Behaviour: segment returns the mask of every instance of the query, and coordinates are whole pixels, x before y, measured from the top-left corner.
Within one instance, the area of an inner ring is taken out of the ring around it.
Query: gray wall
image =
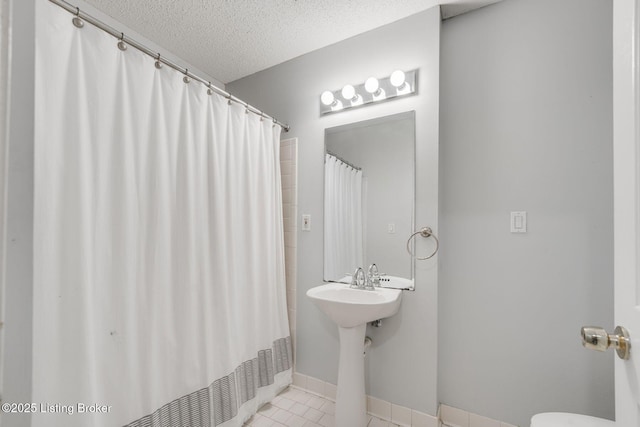
[[[33,273],[32,262],[33,240],[32,226],[33,212],[33,167],[34,81],[35,39],[35,0],[13,0],[12,7],[11,71],[10,94],[9,145],[7,176],[6,259],[4,302],[2,369],[3,373],[2,402],[31,402],[32,322],[32,281]],[[2,414],[2,425],[8,427],[29,425],[30,414]]]
[[[609,418],[614,417],[613,353],[592,353],[580,347],[580,326],[591,323],[613,329],[612,94],[612,2],[608,0],[508,0],[442,23],[440,181],[441,255],[439,277],[439,397],[442,403],[526,427],[532,414],[543,411],[577,412]],[[510,211],[528,211],[529,233],[510,234]]]
[[[297,371],[335,384],[337,379],[338,347],[337,329],[304,294],[308,289],[323,283],[323,191],[324,129],[340,125],[412,110],[416,110],[416,158],[421,167],[417,171],[416,225],[430,225],[437,233],[438,162],[440,12],[435,8],[300,57],[227,85],[228,90],[293,127],[286,137],[299,137],[298,215],[311,214],[312,231],[298,233],[297,298]],[[368,393],[376,397],[432,414],[436,413],[437,331],[437,277],[436,258],[418,265],[416,273],[416,291],[404,294],[400,313],[384,322],[383,327],[370,332],[374,341],[373,347],[368,356]],[[369,76],[386,77],[396,68],[407,70],[419,68],[419,95],[321,117],[319,113],[319,96],[325,90],[336,90],[347,84],[361,83]]]

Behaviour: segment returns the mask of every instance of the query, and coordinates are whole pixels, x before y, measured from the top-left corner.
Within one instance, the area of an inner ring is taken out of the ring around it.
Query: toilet
[[[583,415],[567,413],[540,413],[532,417],[530,427],[615,427],[615,422],[599,418]]]

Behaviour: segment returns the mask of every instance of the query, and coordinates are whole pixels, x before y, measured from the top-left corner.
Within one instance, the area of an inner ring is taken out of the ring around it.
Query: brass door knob
[[[590,326],[588,327],[582,327],[581,332],[583,346],[586,348],[598,351],[605,351],[609,348],[613,348],[616,350],[618,357],[625,360],[629,359],[631,346],[628,332],[624,327],[618,326],[614,329],[614,334],[608,334],[603,328],[599,327]]]

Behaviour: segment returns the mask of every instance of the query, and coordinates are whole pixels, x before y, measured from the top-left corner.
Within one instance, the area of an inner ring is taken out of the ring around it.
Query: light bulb
[[[401,88],[404,85],[405,81],[405,73],[401,70],[396,70],[391,74],[390,78],[390,82],[393,86],[397,88]]]
[[[356,95],[355,88],[351,85],[345,85],[343,88],[341,93],[343,97],[347,100],[352,100],[354,99]]]
[[[335,103],[335,98],[332,92],[330,91],[324,91],[321,95],[321,101],[323,105],[329,106]]]
[[[364,84],[365,90],[369,93],[373,94],[379,91],[379,82],[377,78],[373,77],[369,77],[365,82],[365,86]]]

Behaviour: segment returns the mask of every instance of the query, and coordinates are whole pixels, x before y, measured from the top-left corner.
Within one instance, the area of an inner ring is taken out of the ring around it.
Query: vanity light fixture
[[[328,108],[330,112],[331,111],[337,111],[342,109],[342,105],[341,101],[337,100],[333,92],[329,91],[324,91],[321,96],[321,102],[324,108]]]
[[[333,91],[328,90],[323,92],[320,97],[320,110],[321,114],[326,114],[360,106],[376,102],[417,93],[417,70],[406,71],[396,70],[388,77],[380,79],[374,77],[370,77],[362,84],[355,85],[347,84],[341,90]]]
[[[365,90],[372,95],[374,101],[381,100],[385,98],[385,92],[381,87],[380,89],[380,84],[377,78],[373,77],[370,77],[365,81],[364,86]]]
[[[341,92],[343,98],[350,103],[351,106],[356,106],[362,104],[362,97],[357,93],[355,88],[351,85],[345,85]]]
[[[390,79],[391,84],[396,88],[399,94],[403,94],[407,93],[410,89],[407,83],[406,78],[406,74],[401,70],[396,70],[391,74]]]
[[[334,94],[330,91],[324,91],[321,96],[321,101],[323,105],[328,106],[335,104],[335,99]]]
[[[356,98],[356,93],[355,88],[351,85],[345,85],[342,89],[341,93],[343,98],[350,101],[354,101]]]
[[[369,77],[365,82],[364,87],[367,92],[372,94],[379,93],[380,89],[379,88],[379,82],[377,78],[373,77]]]
[[[406,82],[406,78],[405,73],[401,70],[396,70],[391,74],[390,79],[390,81],[393,86],[397,88],[403,87],[404,86]]]

